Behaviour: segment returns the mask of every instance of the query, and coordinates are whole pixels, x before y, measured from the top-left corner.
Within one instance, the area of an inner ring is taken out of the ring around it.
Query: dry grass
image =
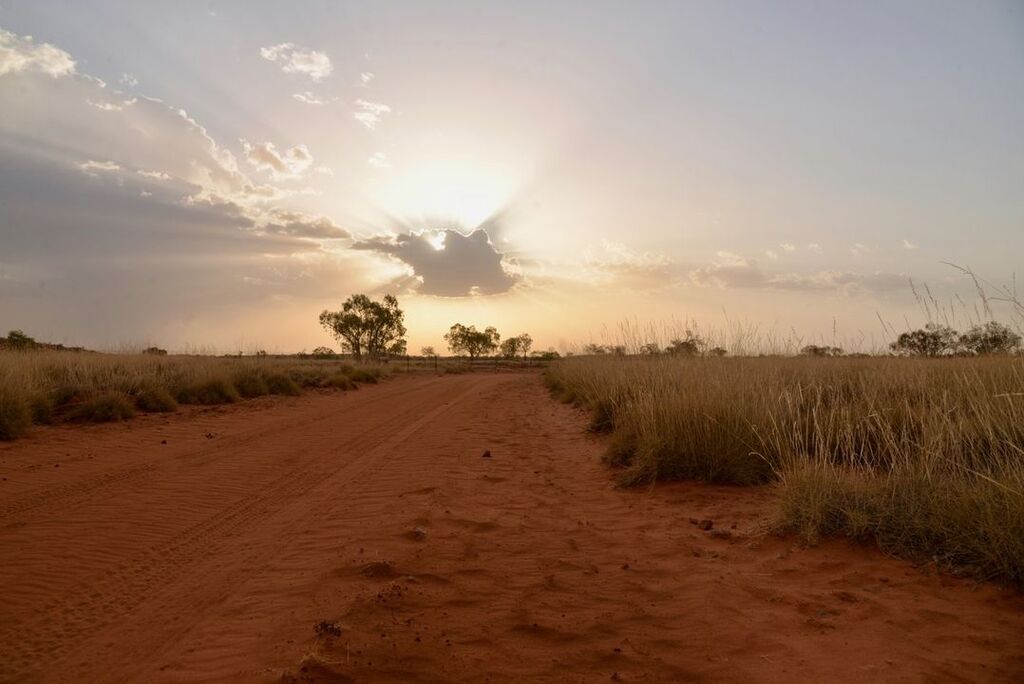
[[[873,540],[889,551],[1024,584],[1024,358],[879,359],[762,358],[583,357],[553,364],[547,375],[555,395],[593,411],[593,429],[612,431],[608,461],[623,467],[622,481],[627,484],[674,477],[735,484],[779,483],[778,526],[812,541],[821,535],[838,534]]]
[[[129,418],[137,410],[145,412],[165,412],[175,410],[179,404],[215,405],[269,394],[298,395],[306,388],[350,389],[360,382],[375,383],[386,371],[382,367],[366,366],[357,368],[340,361],[285,358],[237,358],[182,356],[152,356],[137,354],[98,354],[48,351],[2,351],[0,355],[0,440],[17,439],[33,425],[64,421],[102,422]],[[347,382],[331,380],[341,374]]]

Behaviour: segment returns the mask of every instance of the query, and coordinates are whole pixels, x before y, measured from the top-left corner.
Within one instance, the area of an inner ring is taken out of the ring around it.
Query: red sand
[[[580,414],[549,399],[536,374],[478,374],[446,377],[399,378],[358,392],[256,401],[229,407],[144,417],[119,425],[41,429],[0,451],[0,680],[13,681],[603,682],[756,681],[1024,681],[1024,601],[1016,592],[925,573],[874,551],[835,540],[811,549],[757,532],[770,507],[771,491],[680,484],[625,491],[615,489],[598,458],[602,444],[584,433]],[[701,531],[689,518],[713,520],[713,530]]]

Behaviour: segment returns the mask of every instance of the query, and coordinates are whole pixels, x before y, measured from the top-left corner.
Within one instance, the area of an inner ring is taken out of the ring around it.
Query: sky
[[[991,289],[1013,286],[1024,256],[1024,5],[1019,2],[391,2],[75,2],[0,0],[0,329],[22,329],[40,339],[104,349],[157,345],[174,350],[295,352],[333,343],[316,318],[354,293],[396,294],[406,314],[410,350],[443,345],[442,334],[455,322],[532,335],[539,349],[642,336],[664,338],[689,327],[736,347],[745,339],[840,343],[850,348],[875,348],[927,317],[920,300],[962,325],[985,317],[972,280],[946,262],[971,268]]]

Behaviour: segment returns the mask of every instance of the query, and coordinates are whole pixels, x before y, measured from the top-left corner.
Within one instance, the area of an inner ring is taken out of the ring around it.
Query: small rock
[[[620,567],[624,570],[629,570],[630,568],[630,567],[629,563],[625,563]]]
[[[341,627],[332,622],[322,621],[315,625],[314,632],[319,636],[326,636],[339,637],[342,632]]]
[[[714,524],[712,520],[708,519],[703,519],[698,522],[698,527],[700,530],[707,531],[712,529]]]
[[[209,432],[204,436],[208,439],[212,439],[215,437],[214,433],[210,432]]]
[[[167,444],[167,440],[166,439],[162,439],[160,443],[163,445],[165,445]]]
[[[414,541],[421,541],[427,538],[427,531],[422,527],[417,526],[405,534],[408,538]]]
[[[491,458],[491,453],[489,450],[485,450],[482,455],[482,458]]]
[[[689,517],[689,523],[693,525],[698,525],[699,521],[697,518],[695,518],[691,517],[690,519]]]

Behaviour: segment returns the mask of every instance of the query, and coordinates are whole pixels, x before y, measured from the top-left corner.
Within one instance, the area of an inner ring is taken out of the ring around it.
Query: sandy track
[[[601,444],[583,434],[580,415],[549,400],[536,374],[480,374],[467,376],[403,378],[345,395],[311,395],[136,420],[124,425],[41,430],[25,441],[0,447],[0,650],[0,679],[7,681],[617,681],[753,680],[1012,681],[1024,677],[1024,602],[1013,592],[925,574],[909,565],[838,541],[809,550],[756,532],[770,501],[770,491],[674,485],[643,491],[616,491],[597,458]],[[714,530],[700,531],[689,518],[714,520]],[[333,626],[315,633],[321,620]]]

